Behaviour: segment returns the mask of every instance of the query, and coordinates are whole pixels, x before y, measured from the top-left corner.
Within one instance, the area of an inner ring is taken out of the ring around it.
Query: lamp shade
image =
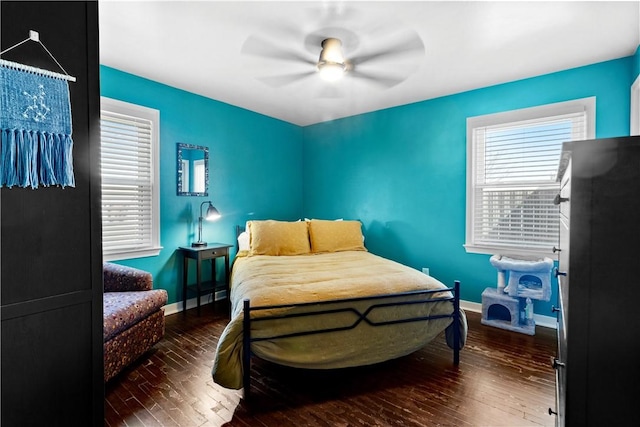
[[[218,210],[209,202],[209,205],[206,212],[205,218],[206,220],[211,221],[219,219],[221,216]]]

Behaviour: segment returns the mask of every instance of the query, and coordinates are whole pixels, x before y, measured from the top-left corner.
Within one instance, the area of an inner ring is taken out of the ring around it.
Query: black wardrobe
[[[0,48],[4,50],[29,37],[29,30],[37,31],[41,41],[69,74],[75,76],[78,81],[69,83],[73,127],[75,188],[1,188],[0,195],[1,369],[1,423],[2,427],[21,426],[80,426],[103,425],[104,399],[102,341],[102,275],[99,152],[99,81],[98,2],[29,2],[0,1]],[[29,41],[2,55],[2,59],[63,73],[38,43]]]

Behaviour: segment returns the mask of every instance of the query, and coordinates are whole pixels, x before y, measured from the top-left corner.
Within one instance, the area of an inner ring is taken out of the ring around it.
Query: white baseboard
[[[165,316],[178,313],[183,311],[183,301],[179,301],[174,303],[165,305]],[[201,306],[212,303],[212,294],[207,295],[200,296],[200,302]],[[196,308],[197,306],[197,300],[195,297],[187,300],[187,309]],[[226,290],[216,292],[215,297],[215,301],[226,298]]]
[[[557,320],[553,317],[534,314],[534,318],[536,326],[556,329]],[[463,300],[460,300],[460,307],[466,311],[482,313],[482,304]],[[165,316],[177,313],[182,312],[183,306],[182,300],[165,306]],[[209,295],[201,296],[200,302],[201,306],[212,303],[211,294]],[[187,299],[187,309],[189,309],[197,307],[197,302],[196,298]],[[215,298],[216,301],[226,297],[226,291],[217,291]]]

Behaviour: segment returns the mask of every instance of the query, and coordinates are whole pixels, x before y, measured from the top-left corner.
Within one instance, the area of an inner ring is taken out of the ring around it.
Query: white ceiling
[[[640,44],[640,10],[638,1],[540,2],[366,1],[173,1],[127,1],[99,0],[100,62],[105,65],[214,99],[299,125],[305,125],[363,113],[632,55]],[[348,75],[337,84],[340,97],[327,97],[328,85],[315,74],[293,83],[277,87],[265,83],[261,78],[311,71],[320,51],[304,41],[311,33],[332,26],[341,37],[358,41],[344,46],[344,56],[367,54],[392,39],[396,31],[414,30],[420,37],[425,47],[423,55],[401,56],[371,61],[368,70],[373,72],[408,75],[407,79],[392,87],[386,87]],[[251,38],[303,56],[308,62],[266,58],[241,52],[246,41]]]

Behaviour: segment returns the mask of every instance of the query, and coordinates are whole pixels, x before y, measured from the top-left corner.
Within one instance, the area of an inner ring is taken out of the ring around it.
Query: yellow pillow
[[[366,251],[363,241],[363,237],[361,229],[361,223],[358,221],[340,221],[318,220],[312,220],[308,222],[309,224],[309,233],[312,252],[316,253],[323,252],[354,251]]]
[[[250,237],[250,246],[249,255],[298,255],[310,253],[310,247],[307,222],[301,221],[292,222],[271,220],[264,221],[249,221]]]

